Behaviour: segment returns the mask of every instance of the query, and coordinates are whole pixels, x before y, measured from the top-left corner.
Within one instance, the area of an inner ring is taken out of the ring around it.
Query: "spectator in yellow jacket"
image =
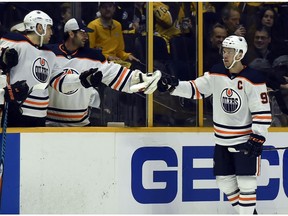
[[[99,2],[99,10],[101,14],[99,18],[97,18],[89,23],[88,27],[94,30],[94,32],[89,34],[89,43],[91,48],[101,49],[103,54],[108,60],[116,62],[125,66],[130,66],[129,63],[124,61],[140,61],[130,53],[125,52],[125,46],[123,37],[122,28],[121,24],[117,21],[113,19],[113,17],[115,10],[115,3],[111,2]]]

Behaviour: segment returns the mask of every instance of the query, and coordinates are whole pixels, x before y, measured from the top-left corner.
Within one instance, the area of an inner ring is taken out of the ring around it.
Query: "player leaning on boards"
[[[10,33],[4,36],[0,41],[0,46],[13,48],[19,53],[18,64],[14,67],[12,67],[10,72],[11,82],[12,83],[25,79],[30,89],[34,86],[40,83],[49,83],[51,87],[62,93],[67,93],[83,87],[88,88],[92,86],[98,85],[99,73],[97,70],[90,70],[80,75],[66,73],[58,64],[55,54],[48,49],[44,44],[48,43],[52,34],[52,29],[53,21],[47,14],[39,10],[35,10],[27,14],[24,18],[24,34],[14,33]],[[9,110],[8,127],[26,127],[45,126],[45,122],[46,118],[49,99],[48,89],[41,90],[39,89],[31,92],[20,108],[18,104],[13,104],[13,106],[9,106]],[[140,80],[135,79],[135,82],[140,82]],[[144,82],[148,85],[151,82]]]
[[[101,51],[94,49],[84,47],[88,37],[87,32],[93,32],[93,30],[84,25],[81,20],[73,18],[66,22],[64,29],[64,43],[48,46],[56,54],[58,63],[63,68],[66,73],[72,73],[79,74],[92,68],[96,68],[99,70],[98,75],[98,83],[103,83],[115,90],[129,93],[133,93],[130,89],[131,86],[140,82],[139,74],[142,74],[143,78],[152,81],[156,76],[147,77],[147,75],[138,70],[133,71],[118,64],[107,61]],[[62,94],[51,88],[49,88],[50,96],[47,119],[47,125],[52,126],[82,126],[89,125],[88,112],[88,107],[91,105],[90,100],[95,94],[95,89],[91,87],[86,89],[82,88],[67,94]],[[154,84],[151,85],[152,89],[146,92],[150,94],[157,88],[157,80],[155,80]],[[137,92],[139,89],[135,88]],[[160,75],[157,71],[156,74]]]
[[[256,177],[260,171],[260,158],[262,151],[262,146],[265,141],[265,137],[271,122],[271,114],[264,74],[243,65],[241,61],[247,50],[247,43],[243,37],[233,35],[226,38],[222,43],[222,48],[223,62],[212,67],[210,71],[205,73],[203,76],[191,81],[179,81],[172,77],[162,77],[158,83],[158,90],[162,92],[169,91],[171,95],[195,99],[200,99],[206,96],[213,95],[213,117],[215,141],[214,156],[214,173],[218,187],[222,191],[226,194],[230,202],[237,212],[241,214],[253,214],[256,204],[256,194],[257,182]],[[232,146],[236,149],[246,149],[245,153],[241,152],[233,153],[228,150],[228,146]]]
[[[61,68],[55,63],[56,56],[43,45],[48,43],[52,34],[52,28],[53,21],[47,14],[41,11],[36,10],[27,14],[24,18],[23,25],[25,32],[22,34],[11,32],[1,38],[0,43],[0,47],[5,47],[14,48],[17,52],[19,56],[17,65],[11,68],[10,73],[10,81],[12,85],[19,80],[27,80],[27,83],[30,89],[35,85],[41,83],[47,83],[52,79],[50,78],[62,73]],[[17,103],[9,104],[8,121],[8,127],[22,127],[45,126],[45,120],[49,98],[47,89],[42,90],[36,90],[30,93],[21,108]],[[51,84],[60,91],[67,92],[82,87],[79,76],[67,75],[65,82],[61,83],[61,85],[51,81]],[[90,75],[88,79],[94,76]]]

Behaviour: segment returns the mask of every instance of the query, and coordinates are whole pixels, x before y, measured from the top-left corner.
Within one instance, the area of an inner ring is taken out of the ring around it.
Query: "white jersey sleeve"
[[[201,99],[209,96],[213,93],[212,89],[214,88],[214,84],[213,77],[211,77],[209,72],[206,72],[202,77],[198,77],[197,79],[189,81],[180,81],[179,84],[171,94],[172,95],[177,96],[194,99]]]
[[[133,71],[127,68],[113,62],[108,62],[106,61],[101,65],[100,70],[103,74],[103,77],[102,82],[111,88],[117,91],[120,91],[128,93],[133,93],[130,91],[131,79]]]
[[[64,71],[62,67],[56,62],[53,69],[50,82],[51,87],[55,89],[57,91],[63,93],[68,93],[75,90],[83,87],[81,84],[78,74],[71,74],[67,71]]]

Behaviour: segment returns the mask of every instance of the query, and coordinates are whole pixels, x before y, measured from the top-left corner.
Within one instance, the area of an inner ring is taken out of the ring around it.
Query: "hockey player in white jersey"
[[[112,62],[108,62],[100,50],[93,49],[84,47],[88,39],[88,35],[87,32],[92,32],[93,30],[84,25],[82,21],[72,18],[65,23],[64,30],[64,43],[48,46],[57,55],[57,63],[63,68],[66,73],[79,74],[92,68],[97,68],[102,72],[103,78],[99,80],[99,85],[101,82],[115,90],[130,93],[134,93],[133,89],[136,87],[136,91],[141,89],[132,85],[138,83],[139,74],[142,74],[143,79],[150,79],[147,75],[138,70],[133,71],[118,64]],[[91,104],[91,98],[95,100],[95,89],[91,87],[86,89],[79,89],[66,94],[62,94],[51,88],[49,89],[50,93],[50,99],[48,109],[47,122],[47,126],[85,126],[89,125],[88,113],[88,109]],[[157,81],[160,79],[159,72],[156,72],[158,79],[149,88],[154,88],[151,92],[148,88],[146,93],[152,93],[157,87]],[[154,79],[155,75],[150,77]],[[58,82],[61,82],[61,76]]]
[[[52,29],[53,21],[47,14],[39,10],[35,10],[27,14],[24,18],[25,33],[23,35],[18,33],[9,33],[1,38],[0,43],[0,47],[8,47],[13,48],[19,53],[18,64],[10,70],[10,80],[12,84],[20,80],[27,80],[27,83],[30,89],[34,86],[40,83],[46,83],[50,85],[58,91],[64,93],[68,93],[84,87],[87,88],[98,85],[100,70],[89,70],[79,76],[79,74],[68,73],[61,68],[57,63],[55,54],[48,49],[44,44],[48,43],[52,34]],[[49,98],[48,89],[36,90],[30,93],[20,108],[16,103],[9,107],[9,111],[8,126],[13,127],[26,127],[45,126],[47,112],[47,108],[49,103]],[[147,86],[152,82],[147,80],[143,82]],[[135,84],[141,80],[135,80]]]
[[[233,35],[226,38],[222,44],[222,48],[223,62],[213,66],[209,72],[205,72],[203,76],[191,81],[179,81],[172,77],[162,77],[158,83],[158,90],[162,92],[169,91],[171,95],[195,99],[200,99],[207,96],[213,95],[213,118],[215,142],[214,157],[214,173],[219,189],[224,192],[232,205],[239,214],[253,214],[256,204],[256,192],[257,184],[256,177],[260,172],[260,159],[262,151],[262,146],[265,141],[265,137],[271,122],[271,115],[269,102],[265,80],[265,76],[260,72],[251,69],[242,64],[241,61],[247,51],[247,43],[243,37]],[[230,152],[231,147],[237,150],[241,150],[241,152]]]

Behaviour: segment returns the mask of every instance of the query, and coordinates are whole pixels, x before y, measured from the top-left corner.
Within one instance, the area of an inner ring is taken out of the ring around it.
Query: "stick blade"
[[[4,171],[4,165],[1,161],[0,170],[0,210],[2,207],[2,197],[3,185]]]
[[[239,152],[241,151],[234,149],[236,148],[230,147],[228,147],[228,151],[234,153]]]

